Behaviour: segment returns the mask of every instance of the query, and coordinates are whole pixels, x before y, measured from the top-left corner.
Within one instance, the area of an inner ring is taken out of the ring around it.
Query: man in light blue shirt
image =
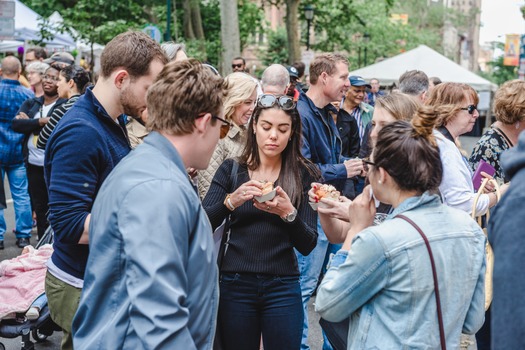
[[[141,144],[118,164],[101,187],[93,207],[89,232],[90,250],[80,304],[73,322],[74,349],[211,349],[213,345],[218,302],[218,288],[217,267],[213,257],[212,229],[195,189],[186,172],[186,168],[206,169],[219,138],[221,128],[229,128],[229,124],[222,119],[222,102],[226,87],[223,79],[195,60],[187,60],[167,64],[147,93],[148,122],[152,131]]]

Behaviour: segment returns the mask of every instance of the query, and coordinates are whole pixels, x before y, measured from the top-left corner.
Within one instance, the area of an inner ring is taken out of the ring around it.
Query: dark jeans
[[[274,350],[300,350],[303,324],[303,311],[299,276],[277,276],[249,274],[222,273],[220,279],[220,299],[217,331],[221,333],[222,342],[224,350],[259,350],[261,332],[262,333],[264,348]]]
[[[48,193],[44,175],[44,167],[27,164],[27,170],[28,186],[32,204],[37,218],[37,231],[39,240],[43,236],[48,226],[47,213],[49,208],[48,205]]]

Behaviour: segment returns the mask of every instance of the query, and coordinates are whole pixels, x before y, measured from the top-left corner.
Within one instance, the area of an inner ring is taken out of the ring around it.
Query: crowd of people
[[[316,292],[315,309],[323,321],[323,349],[458,349],[465,346],[463,340],[477,338],[478,349],[515,349],[523,347],[524,314],[519,292],[523,284],[519,268],[522,214],[525,136],[525,81],[507,81],[494,95],[495,122],[469,153],[464,151],[458,138],[471,130],[479,117],[477,92],[466,84],[445,82],[414,69],[399,77],[399,90],[386,93],[378,80],[349,75],[349,59],[338,53],[318,54],[308,67],[308,84],[301,61],[289,66],[273,64],[264,71],[260,81],[246,72],[246,62],[241,56],[232,59],[232,73],[222,78],[214,67],[188,57],[183,44],[165,43],[161,46],[143,33],[128,31],[117,36],[103,48],[99,78],[93,86],[89,73],[67,53],[56,53],[48,59],[42,49],[26,53],[28,88],[21,86],[22,63],[12,55],[2,60],[0,88],[0,166],[2,178],[7,174],[15,211],[15,232],[18,247],[29,246],[34,218],[39,240],[50,226],[54,234],[53,252],[47,264],[45,290],[52,320],[63,330],[62,349],[309,349],[308,304]],[[485,225],[495,250],[494,306],[486,310],[486,244]],[[497,180],[477,193],[472,175],[487,162],[494,173],[482,172],[480,177]],[[0,209],[0,249],[4,249],[5,218]],[[491,211],[495,215],[481,227],[473,218]],[[214,244],[213,232],[220,240]]]

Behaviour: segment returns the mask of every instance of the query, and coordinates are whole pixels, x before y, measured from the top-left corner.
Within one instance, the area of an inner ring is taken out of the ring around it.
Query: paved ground
[[[11,232],[14,226],[14,213],[12,203],[8,202],[8,207],[5,211],[5,217],[7,224],[7,231],[4,238],[6,249],[0,252],[0,260],[9,259],[19,255],[22,250],[15,245],[15,236]],[[318,322],[319,316],[313,311],[313,304],[316,300],[311,300],[309,307],[310,339],[310,345],[312,350],[322,350],[322,336]],[[35,349],[59,350],[62,336],[62,332],[57,332],[42,343],[35,344]],[[21,338],[9,339],[0,338],[0,343],[4,344],[7,350],[12,350],[21,349]],[[462,137],[461,142],[464,149],[470,153],[478,138],[472,137]],[[7,198],[10,198],[7,181],[5,184]],[[32,237],[31,244],[36,245],[36,240]],[[475,345],[472,344],[468,349],[475,349]],[[37,234],[35,231],[33,237]]]

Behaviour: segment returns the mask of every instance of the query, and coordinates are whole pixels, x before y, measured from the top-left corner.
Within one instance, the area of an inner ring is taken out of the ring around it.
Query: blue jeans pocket
[[[227,285],[232,284],[239,280],[240,276],[240,274],[236,273],[235,274],[231,273],[222,273],[220,277],[220,284]]]

